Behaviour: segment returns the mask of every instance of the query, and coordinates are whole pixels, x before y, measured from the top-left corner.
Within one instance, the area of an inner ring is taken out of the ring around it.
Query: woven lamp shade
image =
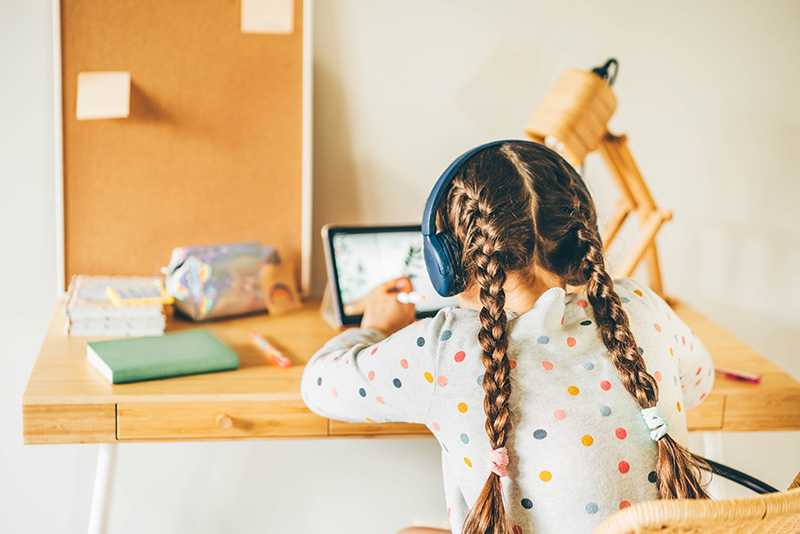
[[[545,144],[557,150],[575,166],[579,166],[589,152],[598,149],[608,132],[607,125],[617,106],[616,97],[606,80],[590,71],[572,69],[564,72],[558,79],[533,114],[525,131],[532,140]]]

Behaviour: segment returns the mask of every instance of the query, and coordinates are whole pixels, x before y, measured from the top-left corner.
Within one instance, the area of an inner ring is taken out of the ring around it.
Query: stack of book
[[[163,334],[166,324],[165,303],[169,300],[163,290],[163,283],[159,277],[128,277],[74,276],[70,283],[66,303],[66,333],[75,336],[151,336]]]

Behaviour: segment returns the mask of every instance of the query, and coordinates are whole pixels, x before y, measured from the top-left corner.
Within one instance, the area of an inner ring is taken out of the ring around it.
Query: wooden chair
[[[639,503],[618,512],[609,517],[595,530],[595,534],[643,534],[656,533],[661,534],[720,533],[753,534],[757,533],[796,534],[800,531],[800,472],[786,492],[766,494],[751,498],[715,501],[699,500],[664,500]]]

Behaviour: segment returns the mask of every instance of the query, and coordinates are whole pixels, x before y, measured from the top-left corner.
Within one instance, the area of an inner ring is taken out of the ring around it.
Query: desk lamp
[[[650,288],[663,297],[663,287],[655,238],[662,225],[672,217],[672,212],[658,207],[630,151],[625,134],[610,133],[607,124],[616,109],[617,101],[612,89],[618,70],[618,62],[612,58],[603,65],[588,71],[573,69],[563,73],[535,111],[525,131],[531,140],[547,145],[562,154],[575,168],[579,168],[589,153],[599,151],[621,194],[616,210],[602,233],[604,248],[608,250],[629,216],[634,212],[640,229],[638,238],[632,250],[626,255],[621,268],[612,273],[616,277],[630,277],[642,262],[646,264]]]

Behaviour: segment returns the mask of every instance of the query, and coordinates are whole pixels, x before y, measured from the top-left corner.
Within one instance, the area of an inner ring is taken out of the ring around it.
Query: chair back
[[[662,500],[639,503],[617,512],[608,518],[595,529],[595,534],[688,534],[692,533],[717,534],[729,533],[746,534],[797,534],[800,529],[800,473],[787,491],[762,495],[751,498],[714,501],[706,500]]]

